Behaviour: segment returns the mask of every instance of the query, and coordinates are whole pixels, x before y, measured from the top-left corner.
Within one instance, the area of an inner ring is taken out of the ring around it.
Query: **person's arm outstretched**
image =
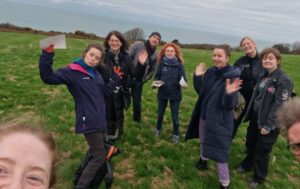
[[[42,53],[39,60],[39,65],[40,77],[44,83],[52,85],[56,85],[66,83],[66,78],[65,78],[61,69],[54,72],[52,67],[54,54],[53,45],[50,45],[50,46],[42,50]]]

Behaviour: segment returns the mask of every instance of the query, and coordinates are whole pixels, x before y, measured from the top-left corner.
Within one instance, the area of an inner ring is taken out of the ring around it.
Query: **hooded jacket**
[[[232,94],[226,94],[225,85],[226,79],[231,79],[240,77],[240,69],[232,66],[227,66],[226,71],[217,76],[217,78],[212,86],[206,86],[212,82],[208,81],[215,76],[212,75],[215,74],[216,68],[212,67],[205,72],[204,76],[194,76],[194,87],[199,96],[193,111],[191,119],[189,123],[188,128],[186,135],[186,139],[199,138],[199,123],[201,112],[203,113],[201,109],[202,107],[204,97],[206,102],[205,108],[206,107],[205,114],[206,126],[204,142],[203,147],[203,156],[210,159],[214,160],[218,162],[227,162],[229,154],[228,153],[229,149],[232,139],[233,127],[234,115],[233,110],[237,103],[237,92]],[[207,87],[209,87],[209,91],[207,94]]]
[[[106,129],[105,108],[104,95],[108,95],[112,92],[115,87],[117,82],[112,81],[105,85],[103,78],[99,72],[95,72],[95,78],[90,74],[79,64],[70,64],[66,67],[59,69],[54,72],[52,68],[54,53],[48,53],[44,51],[40,57],[39,64],[40,76],[43,82],[50,85],[55,85],[64,84],[66,85],[74,100],[75,104],[76,119],[75,132],[78,133],[89,133],[96,132],[101,130]]]

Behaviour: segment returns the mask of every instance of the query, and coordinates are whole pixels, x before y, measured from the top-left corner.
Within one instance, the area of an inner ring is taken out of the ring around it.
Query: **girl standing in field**
[[[43,50],[39,60],[40,77],[46,84],[55,85],[63,84],[67,85],[69,91],[73,97],[75,103],[76,119],[76,123],[75,132],[83,134],[89,146],[89,153],[93,156],[88,162],[81,175],[73,188],[80,189],[89,188],[97,172],[100,172],[99,176],[102,181],[106,174],[106,153],[105,148],[106,130],[105,107],[104,96],[109,94],[115,88],[116,84],[113,80],[106,84],[105,83],[101,74],[93,69],[103,61],[104,51],[100,45],[92,44],[87,47],[82,54],[82,58],[77,60],[71,64],[54,72],[52,68],[54,54],[53,45]],[[116,80],[119,77],[115,76]]]
[[[114,91],[112,95],[105,97],[106,109],[107,130],[108,140],[114,140],[123,135],[124,121],[124,109],[129,109],[129,104],[131,97],[129,88],[130,78],[132,71],[132,64],[129,56],[126,51],[128,48],[128,44],[124,37],[120,32],[116,31],[110,31],[106,37],[104,44],[106,54],[104,58],[105,71],[103,71],[103,67],[99,66],[98,70],[105,75],[105,79],[107,82],[109,77],[110,78],[112,73],[118,74],[121,80],[121,81]]]
[[[207,161],[210,159],[217,162],[217,169],[221,188],[228,188],[230,181],[228,166],[229,149],[232,139],[234,117],[233,110],[237,103],[237,92],[240,88],[242,81],[238,79],[240,75],[240,69],[229,65],[230,49],[228,45],[219,45],[214,48],[212,59],[213,59],[214,66],[210,68],[206,71],[205,64],[201,62],[197,67],[194,76],[194,87],[199,96],[192,115],[188,130],[186,134],[186,139],[196,138],[200,137],[200,157],[199,161],[196,165],[197,169],[202,170],[207,169]]]
[[[245,100],[245,106],[242,112],[239,116],[235,121],[233,137],[234,137],[244,117],[247,108],[251,98],[254,88],[259,77],[263,72],[263,70],[261,62],[259,58],[256,46],[256,43],[249,37],[244,37],[240,42],[240,47],[244,51],[245,55],[241,57],[237,60],[236,61],[234,65],[240,68],[241,70],[241,75],[240,77],[243,81],[242,87],[240,90],[241,95],[242,95]]]
[[[182,78],[186,81],[185,71],[184,70],[183,59],[179,48],[176,44],[172,43],[168,43],[164,45],[158,55],[158,62],[159,62],[154,78],[154,80],[164,81],[163,85],[159,87],[157,96],[158,98],[158,112],[157,123],[155,133],[158,137],[162,128],[162,124],[165,111],[168,101],[170,102],[171,113],[173,122],[173,132],[172,139],[174,143],[179,143],[179,120],[178,115],[180,102],[182,98],[180,81]]]
[[[247,155],[241,164],[237,171],[244,173],[253,170],[254,174],[249,188],[256,188],[265,180],[268,173],[268,167],[270,154],[279,134],[279,129],[276,125],[275,121],[276,117],[276,113],[282,104],[286,101],[290,99],[292,92],[293,84],[286,74],[282,72],[280,68],[281,56],[278,50],[271,48],[267,48],[261,53],[260,57],[264,70],[265,70],[258,80],[245,115],[245,121],[249,121],[249,126],[247,130],[246,143],[247,151]]]

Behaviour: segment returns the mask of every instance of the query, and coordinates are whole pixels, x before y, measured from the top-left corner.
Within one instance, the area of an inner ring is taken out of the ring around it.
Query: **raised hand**
[[[49,53],[53,53],[54,51],[54,44],[52,44],[47,47],[43,49],[45,51]]]
[[[144,65],[148,57],[148,55],[146,51],[147,50],[144,50],[140,52],[138,58],[140,64]]]
[[[226,92],[227,94],[231,94],[241,89],[241,86],[243,81],[238,78],[237,78],[232,82],[231,83],[230,79],[226,79]]]
[[[196,68],[195,74],[196,76],[200,76],[204,74],[206,72],[206,68],[205,63],[201,62]]]

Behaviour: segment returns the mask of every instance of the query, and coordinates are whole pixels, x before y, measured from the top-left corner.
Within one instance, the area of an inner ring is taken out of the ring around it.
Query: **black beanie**
[[[149,38],[153,36],[154,35],[158,36],[160,39],[161,41],[161,34],[158,32],[152,32],[149,37]]]

